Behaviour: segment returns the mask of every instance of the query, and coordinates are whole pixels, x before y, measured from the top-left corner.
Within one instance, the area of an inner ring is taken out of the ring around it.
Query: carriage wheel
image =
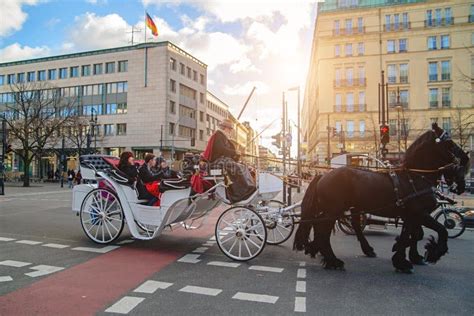
[[[215,235],[217,243],[221,251],[228,257],[234,260],[241,261],[247,261],[254,258],[260,254],[264,248],[267,236],[267,233],[264,222],[260,215],[254,211],[244,207],[232,207],[221,214],[216,224]]]
[[[88,193],[84,199],[80,211],[80,215],[81,225],[86,235],[93,241],[100,244],[107,244],[112,242],[120,236],[124,226],[124,214],[119,200],[115,192],[105,188],[97,188]]]
[[[446,208],[446,209],[442,210],[437,214],[435,215],[435,219],[447,229],[449,238],[455,238],[461,235],[465,230],[466,226],[462,214],[455,210]]]
[[[353,228],[350,217],[342,217],[337,220],[337,224],[340,230],[346,234],[349,235],[354,235],[356,234]],[[360,223],[361,229],[363,232],[367,224],[367,219],[365,215],[364,214],[360,214]]]
[[[288,213],[286,214],[268,214],[268,215],[260,213],[265,222],[265,224],[267,231],[267,238],[266,242],[271,245],[276,245],[280,244],[284,242],[290,238],[294,230],[294,221],[293,214]],[[273,208],[280,208],[286,205],[284,203],[277,200],[271,200],[269,201],[262,201],[262,206],[267,206]]]

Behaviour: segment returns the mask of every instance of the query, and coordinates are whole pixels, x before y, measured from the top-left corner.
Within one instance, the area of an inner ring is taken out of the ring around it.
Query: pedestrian
[[[75,177],[75,183],[79,185],[80,183],[81,185],[82,177],[80,170],[78,170]]]
[[[75,175],[74,170],[70,169],[69,171],[68,169],[67,178],[69,188],[73,188],[73,181],[75,177]]]
[[[59,169],[57,168],[54,174],[54,180],[59,180],[60,176]]]

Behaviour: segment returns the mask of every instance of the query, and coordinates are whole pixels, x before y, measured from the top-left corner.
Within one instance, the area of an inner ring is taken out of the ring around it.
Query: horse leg
[[[376,252],[375,254],[374,250],[369,244],[362,231],[361,226],[360,214],[355,213],[351,215],[351,224],[356,234],[357,238],[360,243],[361,248],[364,254],[368,257],[376,257]]]
[[[419,265],[426,265],[425,260],[424,262],[424,257],[422,256],[418,253],[417,245],[418,241],[422,240],[424,235],[424,233],[421,225],[416,225],[413,229],[411,236],[410,246],[409,253],[409,259],[412,264]]]
[[[410,234],[412,230],[412,223],[405,221],[402,228],[401,234],[396,238],[396,242],[391,250],[396,252],[392,257],[392,263],[395,268],[397,272],[409,273],[413,273],[413,266],[406,258],[406,248],[410,246]]]
[[[325,269],[336,269],[344,270],[344,262],[336,257],[333,251],[330,243],[330,239],[331,233],[335,223],[335,220],[329,220],[319,224],[316,232],[316,240],[318,247],[318,249],[323,257],[323,265]]]
[[[434,237],[431,234],[429,241],[425,246],[426,251],[425,256],[425,260],[430,263],[436,263],[443,255],[447,253],[448,249],[447,242],[448,237],[448,233],[445,227],[428,214],[424,214],[422,221],[422,224],[426,227],[432,229],[438,233],[438,241],[435,241]]]

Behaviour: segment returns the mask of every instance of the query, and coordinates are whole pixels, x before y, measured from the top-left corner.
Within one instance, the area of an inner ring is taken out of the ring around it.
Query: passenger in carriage
[[[219,129],[209,138],[208,144],[203,154],[202,153],[203,158],[210,162],[214,162],[219,158],[226,157],[238,161],[240,157],[233,142],[230,140],[233,129],[233,123],[228,119],[224,119],[219,125]]]
[[[166,160],[162,157],[157,157],[156,160],[157,174],[159,174],[162,178],[163,179],[175,179],[180,178],[177,172],[171,169],[168,164]]]
[[[157,198],[148,192],[139,176],[138,165],[139,164],[135,164],[133,153],[126,151],[121,154],[120,159],[118,166],[118,169],[124,173],[128,179],[129,184],[134,184],[136,180],[136,188],[138,192],[138,198],[141,200],[148,200],[147,205],[153,205],[157,200]]]
[[[160,173],[154,174],[152,171],[156,164],[155,156],[151,153],[145,154],[145,163],[138,169],[139,173],[138,178],[143,182],[145,187],[149,194],[153,195],[153,199],[149,200],[148,205],[154,205],[158,206],[157,202],[158,202],[160,197],[159,186],[159,182],[164,176]]]

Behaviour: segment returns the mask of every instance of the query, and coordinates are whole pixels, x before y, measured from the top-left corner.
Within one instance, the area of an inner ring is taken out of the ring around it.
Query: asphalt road
[[[7,188],[7,195],[0,198],[0,315],[55,315],[126,314],[137,315],[160,314],[183,315],[285,315],[297,313],[332,315],[472,315],[474,304],[472,299],[474,274],[472,265],[474,261],[473,232],[468,230],[461,237],[449,241],[449,252],[438,264],[416,267],[414,275],[396,274],[391,264],[391,248],[399,229],[390,226],[387,230],[369,230],[365,233],[378,254],[377,258],[368,258],[362,255],[357,240],[338,231],[331,238],[336,255],[346,263],[346,271],[327,271],[321,268],[319,258],[313,259],[292,250],[292,238],[281,246],[266,246],[260,256],[249,262],[234,262],[224,256],[212,239],[215,222],[222,209],[216,209],[201,230],[187,231],[181,229],[166,231],[157,239],[150,241],[134,241],[126,229],[118,241],[109,247],[97,245],[87,239],[76,216],[71,211],[71,190],[45,185],[31,188]]]

